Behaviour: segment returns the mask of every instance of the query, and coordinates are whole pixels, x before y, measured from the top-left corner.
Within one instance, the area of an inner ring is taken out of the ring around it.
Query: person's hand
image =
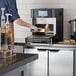
[[[38,32],[38,28],[37,27],[33,25],[31,29],[31,32]]]

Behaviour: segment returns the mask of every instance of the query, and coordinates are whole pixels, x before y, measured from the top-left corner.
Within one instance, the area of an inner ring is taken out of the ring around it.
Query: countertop
[[[68,50],[75,50],[76,48],[76,43],[72,44],[65,44],[61,43],[51,44],[37,43],[32,43],[29,45],[34,46],[40,49],[49,49],[47,50],[51,49],[55,49]]]
[[[41,46],[52,47],[58,47],[56,46],[60,47],[63,47],[72,48],[76,47],[76,43],[72,44],[68,44],[60,43],[51,44],[39,43],[32,43],[30,44],[35,46],[39,46],[43,47]]]
[[[17,68],[21,66],[31,62],[37,59],[38,59],[38,54],[27,54],[19,53],[15,53],[17,54],[13,54],[13,56],[3,59],[0,59],[0,76],[4,74]]]

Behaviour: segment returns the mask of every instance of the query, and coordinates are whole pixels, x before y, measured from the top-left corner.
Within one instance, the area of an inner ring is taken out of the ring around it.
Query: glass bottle
[[[1,29],[0,27],[1,33],[1,51],[6,51],[7,49],[7,41],[6,32],[6,28],[5,19],[4,12],[5,8],[1,8],[2,12],[1,21]]]
[[[12,35],[10,28],[8,17],[13,15],[10,15],[12,14],[6,13],[6,21],[7,33],[7,38],[8,50],[12,51],[13,50],[13,46]]]

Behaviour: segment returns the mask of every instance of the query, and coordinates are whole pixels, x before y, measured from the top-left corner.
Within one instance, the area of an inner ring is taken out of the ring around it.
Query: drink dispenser
[[[12,45],[12,41],[10,41],[11,43],[7,43],[9,42],[8,37],[9,36],[11,36],[7,33],[9,33],[8,28],[8,23],[9,25],[8,18],[9,14],[6,14],[7,17],[6,22],[5,24],[5,19],[4,12],[5,8],[1,8],[2,12],[1,21],[0,34],[0,58],[6,58],[12,55],[12,46],[11,48]]]

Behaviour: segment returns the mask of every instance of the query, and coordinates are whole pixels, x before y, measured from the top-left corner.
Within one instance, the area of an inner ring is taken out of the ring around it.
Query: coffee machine
[[[50,43],[51,41],[51,37],[53,41],[51,42],[55,43],[63,40],[63,8],[38,8],[36,9],[31,9],[32,24],[40,29],[40,31],[36,32],[32,32],[32,34],[31,38],[32,42],[34,42],[37,43],[35,42],[40,43]]]

